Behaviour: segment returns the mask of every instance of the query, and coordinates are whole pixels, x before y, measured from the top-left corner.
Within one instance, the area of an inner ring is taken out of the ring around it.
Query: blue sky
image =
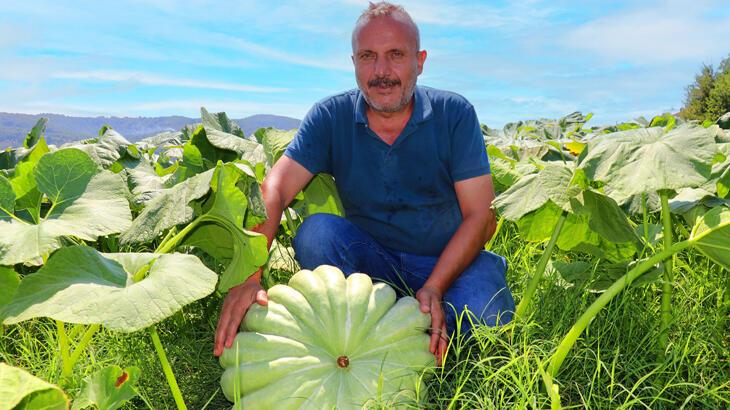
[[[314,101],[356,86],[350,56],[350,34],[354,22],[368,1],[352,0],[333,2],[320,0],[264,1],[178,1],[172,0],[116,1],[27,1],[5,1],[0,4],[0,111],[30,113],[49,112],[83,116],[108,115],[135,116],[183,115],[196,117],[200,106],[238,118],[259,113],[279,114],[302,118]],[[592,124],[606,124],[681,108],[685,89],[703,64],[718,65],[730,52],[730,9],[725,1],[497,1],[448,1],[420,0],[402,2],[421,29],[422,46],[429,54],[419,84],[452,90],[466,96],[475,106],[481,122],[495,127],[520,119],[562,116],[576,110],[595,113]]]

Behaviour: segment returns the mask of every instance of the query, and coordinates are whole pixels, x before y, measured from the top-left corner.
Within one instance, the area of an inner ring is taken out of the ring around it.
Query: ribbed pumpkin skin
[[[396,302],[396,295],[392,288],[382,283],[373,284],[369,276],[356,273],[346,279],[341,271],[335,267],[323,265],[313,271],[301,270],[290,279],[289,286],[277,285],[268,290],[268,306],[253,305],[248,312],[232,347],[224,351],[219,361],[225,370],[221,382],[222,390],[229,401],[234,401],[236,384],[244,408],[255,409],[358,409],[378,402],[391,408],[410,400],[412,405],[421,370],[434,363],[434,356],[428,351],[430,337],[424,332],[430,325],[430,315],[421,312],[417,300],[411,297],[403,297]],[[378,389],[380,374],[383,383]]]

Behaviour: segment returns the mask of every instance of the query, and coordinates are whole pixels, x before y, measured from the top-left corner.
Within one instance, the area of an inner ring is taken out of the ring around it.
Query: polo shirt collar
[[[425,90],[417,84],[414,91],[415,104],[409,123],[419,124],[430,119],[433,113],[431,103]],[[358,88],[357,93],[357,98],[355,106],[355,119],[356,123],[366,124],[368,123],[366,114],[367,104],[362,92]]]

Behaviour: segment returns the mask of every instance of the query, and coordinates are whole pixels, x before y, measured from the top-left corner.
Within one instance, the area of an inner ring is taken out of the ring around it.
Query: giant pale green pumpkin
[[[383,283],[373,284],[369,276],[355,272],[346,279],[340,270],[331,266],[321,266],[313,271],[303,270],[295,274],[287,285],[276,285],[268,290],[268,306],[253,305],[248,312],[232,347],[225,350],[220,360],[225,370],[221,382],[224,395],[232,401],[238,396],[246,409],[344,409],[375,405],[383,405],[389,408],[414,404],[423,369],[434,363],[434,356],[429,351],[429,336],[425,333],[430,324],[430,315],[421,312],[417,300],[409,296],[396,300],[395,290]]]

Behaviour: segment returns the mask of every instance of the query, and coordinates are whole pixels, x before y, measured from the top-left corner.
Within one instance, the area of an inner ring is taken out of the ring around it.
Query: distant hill
[[[133,142],[154,134],[165,131],[177,131],[186,125],[200,122],[200,118],[191,118],[180,116],[148,117],[77,117],[55,114],[26,114],[0,113],[0,149],[19,146],[27,134],[39,118],[44,117],[49,119],[45,135],[48,143],[58,145],[68,142],[94,137],[98,135],[98,131],[103,125],[108,124],[127,139]],[[286,130],[299,127],[300,120],[289,117],[273,115],[259,114],[235,120],[247,136],[262,127],[272,127]]]

